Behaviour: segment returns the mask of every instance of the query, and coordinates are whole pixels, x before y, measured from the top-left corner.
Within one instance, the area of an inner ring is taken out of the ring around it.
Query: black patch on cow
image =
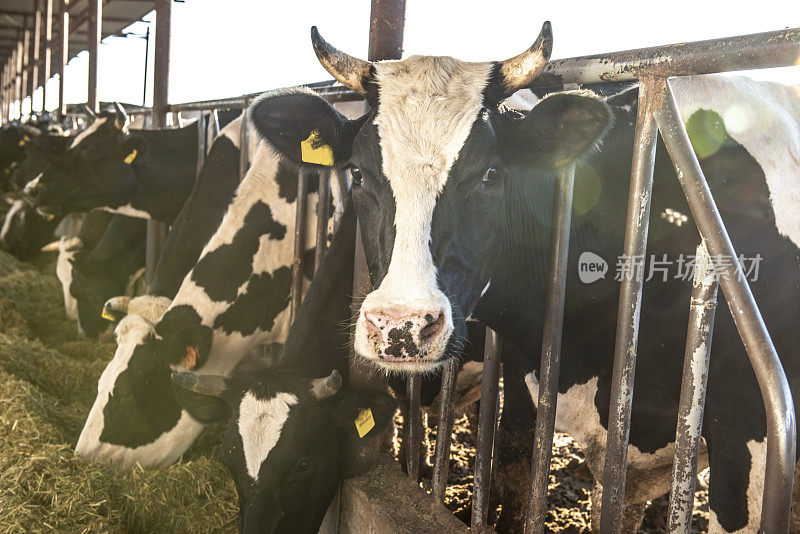
[[[205,255],[192,270],[192,280],[205,291],[212,300],[217,301],[233,302],[236,298],[239,287],[248,280],[252,272],[251,259],[258,250],[261,235],[268,235],[271,239],[278,240],[285,238],[287,227],[273,219],[270,207],[262,201],[258,201],[250,209],[244,219],[242,227],[236,233],[231,243],[223,245]]]
[[[275,180],[279,187],[279,196],[287,201],[287,203],[293,203],[297,200],[298,186],[298,168],[281,159],[275,178]],[[315,174],[309,174],[308,179],[308,192],[318,192],[318,176]]]
[[[410,330],[413,325],[411,322],[406,322],[402,328],[392,328],[389,332],[389,345],[385,351],[386,355],[398,358],[413,358],[419,355],[419,351],[417,345],[414,340]]]
[[[176,425],[181,415],[181,410],[173,396],[170,375],[170,368],[157,353],[158,344],[151,337],[144,343],[135,348],[126,368],[118,377],[104,409],[104,427],[99,440],[111,444],[129,447],[137,447],[151,443]]]
[[[251,276],[246,290],[225,312],[218,316],[214,324],[215,329],[221,329],[227,334],[237,332],[245,336],[251,335],[258,329],[268,331],[273,328],[275,319],[286,307],[289,303],[291,284],[291,267],[283,266],[270,273],[266,272]]]
[[[168,310],[156,325],[156,330],[162,341],[161,357],[169,364],[180,365],[187,356],[187,347],[191,346],[197,351],[196,368],[202,368],[208,357],[213,337],[213,332],[211,328],[201,324],[201,318],[195,309],[189,305],[178,305]]]

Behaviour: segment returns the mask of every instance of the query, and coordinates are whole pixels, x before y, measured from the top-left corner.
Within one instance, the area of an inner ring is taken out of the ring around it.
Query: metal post
[[[451,437],[454,419],[454,401],[459,365],[456,358],[450,358],[444,365],[440,397],[439,413],[439,419],[437,427],[437,436],[434,454],[433,489],[433,496],[436,502],[444,502],[449,470],[449,462],[451,446]]]
[[[531,469],[531,473],[525,527],[526,534],[540,533],[544,531],[553,437],[557,404],[566,283],[575,166],[571,165],[559,170],[555,181],[549,259],[543,339],[539,375],[540,379]]]
[[[24,41],[19,41],[16,52],[16,65],[15,88],[15,93],[17,102],[18,114],[18,118],[22,119],[22,102],[24,97],[23,84],[24,77],[23,76],[23,60],[25,49]]]
[[[39,65],[41,38],[42,20],[41,5],[39,0],[34,0],[35,10],[33,24],[33,40],[31,54],[31,86],[30,93],[31,99],[30,106],[32,115],[34,110],[34,94],[38,87],[39,83]]]
[[[146,104],[147,84],[147,75],[149,60],[150,33],[150,29],[149,25],[146,29],[145,42],[146,45],[145,50],[145,57],[143,77],[143,83],[142,104],[143,108]]]
[[[70,0],[61,0],[61,20],[59,34],[58,58],[59,64],[58,70],[59,74],[59,93],[58,114],[60,121],[66,117],[67,107],[64,94],[65,80],[65,72],[68,59],[69,33],[69,10]]]
[[[474,484],[471,519],[471,529],[477,532],[482,531],[487,522],[491,476],[493,449],[499,401],[499,381],[502,343],[498,333],[487,327],[486,332],[478,425],[474,474]]]
[[[327,247],[328,228],[330,193],[330,186],[331,172],[329,168],[319,169],[318,190],[317,219],[316,228],[315,250],[314,271],[316,272],[320,265],[325,255]]]
[[[671,483],[668,519],[668,531],[672,533],[689,534],[691,529],[693,506],[704,410],[706,399],[706,390],[718,286],[712,262],[705,247],[702,243],[697,247],[684,361]]]
[[[97,91],[98,77],[98,59],[99,47],[102,37],[102,22],[103,0],[89,0],[88,14],[87,39],[87,46],[89,54],[88,69],[88,80],[87,105],[96,112],[100,111]]]
[[[24,25],[22,46],[21,69],[20,118],[22,115],[22,108],[24,99],[28,96],[30,81],[30,56],[31,50],[30,43],[31,31],[28,26],[29,24],[29,16],[23,16]]]
[[[408,376],[407,383],[408,410],[407,419],[404,423],[406,430],[405,442],[407,472],[408,476],[414,483],[418,483],[419,477],[420,465],[419,461],[422,436],[422,420],[420,403],[421,389],[421,374],[415,373]]]
[[[197,131],[198,135],[197,142],[197,164],[196,168],[198,177],[203,166],[206,152],[206,139],[205,135],[206,131],[205,126],[205,113],[200,112],[197,123]]]
[[[168,109],[169,68],[170,54],[171,10],[172,5],[171,0],[156,0],[156,25],[153,107],[152,119],[154,128],[164,128],[166,124],[166,117]],[[152,282],[158,262],[159,257],[167,236],[167,225],[163,222],[148,220],[147,231],[146,264],[146,280],[148,288]],[[100,0],[91,0],[95,2]]]
[[[245,101],[242,110],[239,143],[239,183],[242,183],[248,171],[249,159],[249,126],[247,101]]]
[[[648,230],[657,134],[658,130],[652,114],[653,106],[659,102],[665,78],[643,77],[640,83],[638,109],[625,235],[623,264],[617,322],[604,474],[600,529],[604,533],[620,532],[624,508],[624,493],[627,464],[627,450],[629,436],[643,279],[644,263]]]
[[[742,275],[741,265],[728,235],[683,124],[672,92],[667,82],[663,89],[663,104],[653,111],[696,224],[712,258],[724,258],[732,260],[714,266],[719,272],[720,284],[759,384],[766,412],[767,430],[767,455],[760,532],[788,532],[791,506],[796,444],[795,414],[791,392],[782,366],[748,284]]]
[[[43,72],[42,91],[42,112],[46,112],[46,97],[47,91],[46,86],[52,74],[52,63],[53,9],[53,0],[44,0],[45,6],[45,37],[44,60]]]
[[[295,317],[302,301],[304,274],[304,265],[306,218],[307,204],[308,178],[309,170],[302,168],[298,172],[298,182],[296,204],[295,231],[294,240],[294,255],[292,265],[291,312],[291,321]]]

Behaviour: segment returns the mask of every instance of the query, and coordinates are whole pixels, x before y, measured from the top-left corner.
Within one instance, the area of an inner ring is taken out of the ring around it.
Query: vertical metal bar
[[[339,222],[344,212],[344,208],[348,195],[349,191],[347,177],[345,171],[333,170],[336,181],[336,186],[338,189],[338,195],[334,215],[334,233],[338,227]]]
[[[88,69],[88,80],[87,105],[96,112],[99,112],[99,102],[97,90],[98,82],[98,61],[99,47],[102,37],[102,24],[103,0],[89,0],[88,14],[87,39],[87,46],[89,54]]]
[[[791,392],[782,366],[748,284],[743,275],[740,264],[688,137],[670,87],[667,83],[663,89],[664,103],[653,111],[694,219],[711,257],[729,260],[715,266],[719,272],[720,284],[758,381],[766,411],[767,431],[767,455],[760,532],[788,532],[791,506],[796,444],[795,412]]]
[[[295,317],[301,303],[302,299],[304,275],[303,262],[305,250],[305,240],[308,184],[308,170],[301,168],[298,173],[298,183],[296,203],[296,210],[294,244],[294,254],[292,268],[291,309],[291,321]]]
[[[31,49],[30,44],[31,31],[29,27],[29,16],[23,16],[24,25],[22,47],[22,58],[21,83],[20,106],[20,117],[22,116],[23,102],[28,95],[29,91],[30,78],[30,74],[29,70],[30,66],[30,53]]]
[[[327,247],[328,228],[330,193],[330,186],[331,172],[330,168],[319,169],[318,192],[317,217],[316,226],[315,252],[314,271],[316,272],[320,265],[325,255]]]
[[[406,461],[408,477],[415,483],[419,480],[420,462],[419,464],[422,435],[422,420],[420,403],[421,389],[421,374],[415,373],[408,376],[407,383],[408,410],[407,415],[407,421],[403,421],[406,428]]]
[[[31,87],[30,91],[31,99],[30,106],[32,115],[34,110],[34,94],[38,87],[39,83],[39,72],[40,68],[38,64],[40,56],[42,21],[41,4],[39,0],[34,0],[35,10],[33,20],[33,40],[31,54]]]
[[[52,71],[53,23],[53,0],[44,0],[45,6],[45,37],[44,60],[43,71],[42,94],[42,111],[46,112],[46,105],[47,83],[52,75]]]
[[[171,25],[171,0],[156,0],[156,26],[153,105],[152,122],[153,128],[164,128],[166,124],[168,101]],[[167,233],[167,227],[165,223],[153,220],[148,220],[147,229],[146,264],[146,280],[148,288],[152,282]],[[101,0],[91,0],[96,3]]]
[[[665,79],[648,77],[641,80],[626,224],[623,265],[617,322],[603,487],[600,529],[603,533],[620,532],[624,508],[624,494],[627,465],[627,449],[629,436],[643,279],[644,263],[648,230],[657,134],[658,130],[652,114],[653,104],[659,102]]]
[[[471,522],[471,529],[481,533],[487,522],[494,440],[499,402],[499,381],[502,343],[498,333],[487,327],[486,332],[478,425],[474,474],[474,483]]]
[[[438,502],[444,502],[449,471],[449,462],[451,446],[451,437],[454,419],[454,400],[457,383],[457,378],[459,365],[456,358],[450,358],[444,365],[440,398],[439,417],[437,428],[437,436],[434,455],[433,490],[434,499]]]
[[[249,131],[248,108],[246,104],[242,110],[240,131],[239,146],[240,151],[239,158],[239,184],[243,181],[248,171],[249,157]]]
[[[65,72],[68,59],[69,25],[69,10],[70,0],[61,0],[61,18],[59,36],[58,58],[59,64],[58,70],[59,74],[59,81],[58,85],[59,89],[58,114],[60,121],[65,119],[67,111],[67,106],[65,100],[64,86],[65,80]]]
[[[528,500],[526,515],[525,532],[530,534],[543,532],[545,520],[553,437],[557,404],[565,296],[575,167],[570,165],[559,170],[554,186],[554,195],[550,243],[545,315],[539,374],[539,388]]]
[[[712,263],[704,244],[697,246],[685,351],[672,475],[668,519],[668,531],[672,533],[689,534],[691,529],[693,507],[704,410],[706,399],[706,391],[718,287]]]
[[[147,78],[149,59],[150,35],[150,26],[146,27],[145,42],[145,56],[144,60],[143,83],[142,104],[143,108],[146,104],[147,84]]]
[[[25,46],[24,41],[18,42],[16,58],[16,73],[15,90],[17,102],[18,114],[18,118],[22,119],[22,108],[24,96],[24,79],[23,58],[25,54]]]
[[[405,0],[371,0],[371,9],[368,60],[373,61],[392,59],[400,59],[402,54],[403,35],[405,18]]]
[[[197,163],[196,168],[198,177],[203,166],[206,152],[206,141],[205,114],[201,111],[198,118],[197,125],[197,131],[198,135],[197,142]]]
[[[220,130],[219,125],[218,110],[214,109],[210,118],[211,122],[210,129],[211,129],[209,139],[207,145],[207,151],[210,150],[211,146],[218,135]]]

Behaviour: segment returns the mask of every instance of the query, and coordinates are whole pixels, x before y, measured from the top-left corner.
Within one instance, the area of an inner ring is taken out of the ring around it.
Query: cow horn
[[[90,106],[86,105],[84,105],[85,112],[92,118],[97,118],[97,114]]]
[[[340,51],[325,41],[320,35],[316,26],[312,26],[311,31],[312,44],[316,55],[322,66],[338,81],[353,91],[362,95],[367,93],[363,82],[372,76],[372,64],[367,61],[354,57]]]
[[[548,62],[552,51],[552,30],[550,22],[545,21],[538,37],[532,46],[521,54],[500,63],[500,74],[505,95],[510,95],[516,91],[527,87],[542,71]]]
[[[313,396],[320,400],[328,398],[336,394],[340,390],[342,383],[342,379],[338,370],[334,369],[329,376],[322,378],[312,380],[312,385],[311,389]]]
[[[122,128],[127,124],[128,116],[123,106],[116,102],[113,103],[116,112],[117,120],[117,127]]]
[[[182,373],[172,372],[171,377],[173,383],[180,387],[200,394],[218,397],[224,394],[227,389],[225,377],[218,375],[199,375],[192,373]]]

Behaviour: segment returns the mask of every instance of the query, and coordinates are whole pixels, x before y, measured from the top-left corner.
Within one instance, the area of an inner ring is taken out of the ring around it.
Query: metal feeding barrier
[[[667,77],[784,66],[800,63],[800,28],[781,31],[552,61],[531,88],[622,81],[639,81],[640,87],[624,244],[625,257],[645,256],[657,137],[660,132],[702,238],[693,284],[681,389],[668,521],[670,533],[690,531],[717,286],[721,287],[761,389],[767,420],[767,459],[761,521],[761,532],[788,532],[796,444],[794,407],[785,374],[746,280],[736,274],[742,269],[685,130]],[[525,533],[543,532],[547,508],[546,502],[557,400],[574,175],[574,167],[561,168],[555,182],[540,370],[540,383]],[[643,276],[641,262],[626,262],[620,289],[600,528],[604,534],[621,531]],[[487,526],[490,481],[498,407],[501,339],[487,328],[477,438],[471,528],[479,531]],[[331,172],[323,168],[299,170],[291,301],[292,317],[302,300],[308,181],[316,174],[319,182],[315,267],[319,266],[326,247]],[[447,485],[458,363],[452,358],[443,367],[432,485],[433,499],[443,503]],[[416,482],[420,476],[419,454],[423,432],[420,404],[421,375],[410,375],[407,387],[409,408],[405,432],[408,476]],[[246,109],[256,94],[236,98],[170,105],[169,112],[203,111],[224,108]],[[331,102],[361,100],[360,96],[330,81],[310,86]],[[248,158],[247,128],[241,128],[240,179],[246,174]],[[354,275],[354,288],[369,287],[368,273],[362,267]],[[713,258],[728,257],[732,262],[713,266],[720,275],[719,284],[709,277]],[[208,146],[201,126],[198,141],[198,171]],[[347,194],[347,178],[336,174],[339,200]],[[357,245],[357,266],[363,260],[363,248]]]

